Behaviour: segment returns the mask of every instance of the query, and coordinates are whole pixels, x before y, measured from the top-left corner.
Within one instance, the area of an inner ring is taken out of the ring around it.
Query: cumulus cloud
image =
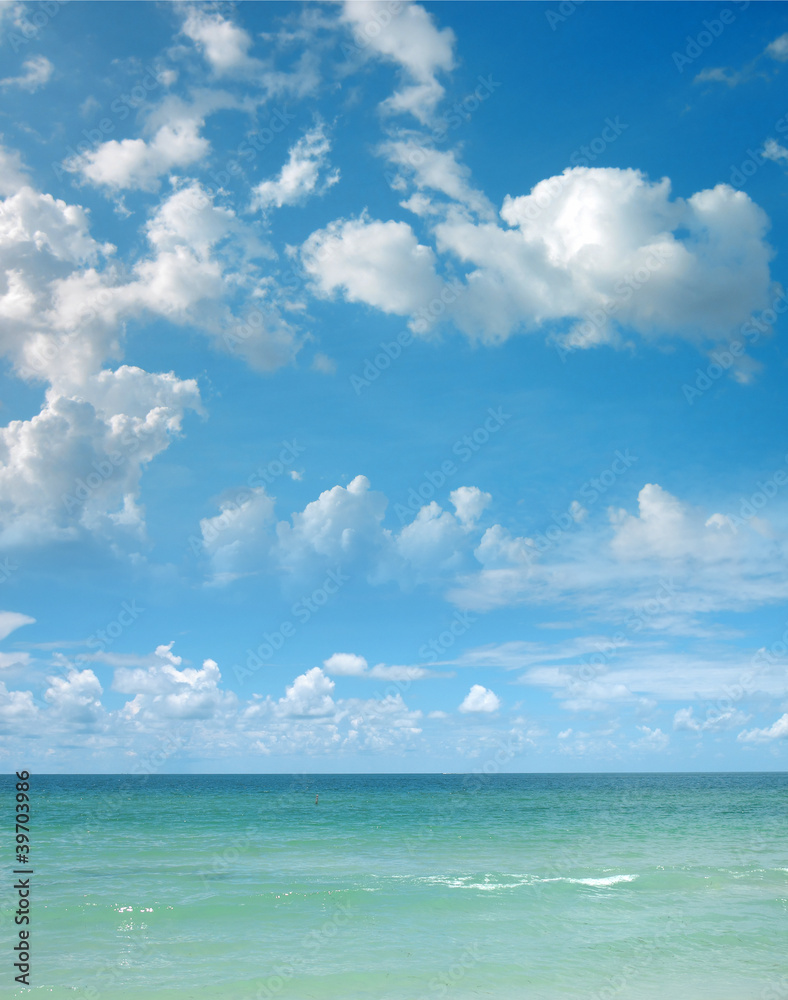
[[[344,753],[412,750],[417,748],[413,741],[421,733],[418,723],[422,712],[410,710],[399,693],[381,698],[360,699],[356,698],[343,699],[335,697],[335,684],[320,667],[314,667],[298,677],[287,687],[285,696],[279,699],[257,696],[243,712],[242,723],[250,737],[256,737],[255,750],[266,754],[298,751],[312,753]]]
[[[368,664],[365,658],[355,654],[343,653],[336,653],[324,661],[324,667],[327,673],[338,676],[362,676],[367,672]]]
[[[770,282],[768,263],[773,253],[764,238],[768,223],[765,213],[743,193],[722,184],[686,199],[670,199],[670,181],[650,182],[639,170],[575,167],[536,185],[529,195],[505,198],[500,214],[508,229],[450,218],[436,226],[437,247],[475,268],[466,275],[467,291],[456,304],[454,320],[469,336],[489,342],[504,339],[518,328],[533,329],[561,321],[572,323],[568,332],[554,335],[565,348],[581,348],[618,340],[631,329],[644,337],[680,336],[699,343],[724,340],[756,311],[767,305]]]
[[[369,480],[363,476],[356,476],[346,487],[336,486],[321,493],[318,499],[307,504],[303,511],[294,513],[291,522],[279,522],[277,529],[277,547],[281,565],[293,571],[310,567],[352,562],[374,568],[388,542],[389,535],[380,527],[388,501],[383,494],[371,490]]]
[[[299,348],[299,338],[270,298],[264,301],[253,295],[259,260],[270,252],[231,210],[223,207],[195,181],[178,187],[163,200],[145,226],[150,251],[123,273],[110,262],[114,247],[91,239],[86,210],[25,188],[0,204],[0,267],[5,264],[5,279],[0,278],[0,345],[21,373],[71,385],[97,370],[108,356],[121,356],[122,321],[145,314],[161,316],[178,325],[191,324],[207,334],[217,349],[235,354],[258,370],[269,370],[290,362]],[[229,303],[234,301],[241,316],[236,316]]]
[[[743,731],[738,735],[737,739],[742,742],[748,743],[767,743],[779,739],[784,739],[788,738],[788,713],[785,713],[770,726],[765,728],[757,728],[747,731]]]
[[[85,753],[122,751],[155,767],[192,740],[203,753],[218,757],[241,754],[248,758],[271,754],[344,754],[413,751],[419,747],[421,711],[409,709],[399,693],[363,699],[335,697],[335,683],[317,666],[295,677],[281,697],[256,693],[245,703],[223,688],[221,673],[215,660],[205,658],[200,669],[185,665],[169,644],[159,646],[150,657],[124,653],[115,664],[113,690],[129,697],[120,708],[108,710],[101,704],[102,686],[91,669],[78,669],[58,653],[51,665],[59,669],[59,675],[48,677],[42,708],[36,705],[32,691],[10,691],[0,680],[0,732],[20,733],[20,725],[30,737],[46,736],[45,746],[55,748],[66,760],[72,751],[83,762]],[[159,739],[166,733],[167,741],[159,750]]]
[[[365,303],[387,313],[405,316],[413,314],[440,295],[442,285],[435,271],[435,255],[429,247],[420,244],[411,227],[403,222],[370,220],[363,216],[356,219],[334,222],[324,229],[313,232],[301,248],[303,264],[320,294],[329,296],[340,290],[347,301]]]
[[[634,622],[636,629],[696,629],[697,615],[727,609],[754,607],[784,599],[788,592],[779,567],[788,539],[764,519],[747,510],[744,517],[696,508],[655,484],[647,484],[639,491],[637,514],[613,507],[608,510],[608,526],[595,521],[575,532],[574,525],[558,533],[553,543],[545,536],[514,536],[499,524],[486,529],[473,554],[483,569],[457,577],[447,596],[459,606],[480,611],[511,604],[569,600],[608,620],[614,615]]]
[[[198,182],[189,182],[176,190],[162,202],[146,228],[153,252],[135,265],[131,282],[119,292],[119,300],[131,312],[146,309],[180,324],[193,324],[204,331],[217,349],[237,355],[256,370],[270,371],[292,361],[300,347],[300,339],[271,296],[261,297],[254,294],[254,285],[262,279],[255,261],[270,256],[270,252],[230,209],[222,207]],[[241,299],[235,313],[227,302]]]
[[[210,150],[210,143],[198,133],[204,123],[201,119],[183,118],[161,126],[149,140],[139,138],[107,141],[67,163],[67,169],[79,172],[85,180],[98,186],[104,186],[115,192],[127,189],[153,191],[159,189],[161,176],[176,167],[185,167],[205,158]]]
[[[287,577],[302,581],[341,568],[378,585],[394,580],[407,589],[420,583],[437,584],[453,577],[462,567],[471,565],[476,528],[474,519],[489,502],[489,496],[472,487],[456,490],[454,498],[464,519],[449,512],[433,501],[412,512],[412,520],[396,531],[383,525],[389,500],[381,493],[372,489],[369,480],[360,474],[345,487],[339,485],[326,490],[287,520],[275,521],[272,501],[261,491],[226,494],[232,499],[217,517],[203,519],[201,526],[204,549],[211,560],[214,582],[228,582],[241,573],[260,571],[264,566],[284,570]]]
[[[769,218],[745,193],[722,184],[686,198],[672,198],[669,179],[653,182],[634,169],[576,167],[538,183],[527,196],[506,196],[500,214],[505,227],[485,218],[477,222],[464,210],[471,196],[447,160],[431,153],[414,175],[422,187],[427,166],[435,168],[431,185],[460,199],[439,212],[432,225],[437,251],[448,266],[465,268],[465,276],[442,313],[470,338],[488,344],[503,341],[516,332],[546,331],[563,352],[622,342],[633,332],[648,340],[677,336],[701,346],[727,341],[755,312],[769,305],[771,248],[765,240]],[[340,291],[346,300],[362,302],[388,313],[411,315],[441,294],[436,255],[405,223],[362,218],[337,221],[311,235],[301,249],[305,267],[322,295]]]
[[[636,727],[642,734],[641,738],[635,742],[629,743],[632,749],[660,752],[666,749],[670,741],[670,737],[659,728],[653,729],[644,725]]]
[[[98,316],[90,308],[101,284],[95,268],[101,261],[111,257],[115,248],[110,244],[100,244],[90,236],[88,214],[81,206],[71,205],[25,186],[0,202],[0,348],[21,374],[53,379],[75,374],[75,370],[96,370],[117,341],[115,323]],[[77,282],[84,293],[80,303],[76,302]]]
[[[11,87],[17,87],[28,92],[33,93],[43,87],[50,79],[54,71],[54,66],[44,55],[36,55],[24,61],[22,65],[23,72],[19,76],[0,79],[0,87],[6,88]]]
[[[66,396],[49,389],[42,411],[28,421],[16,420],[0,430],[0,535],[5,543],[32,544],[77,538],[82,530],[113,538],[117,531],[141,531],[142,517],[137,501],[143,467],[180,432],[185,411],[200,409],[199,392],[194,380],[179,380],[173,375],[155,375],[124,365],[116,371],[104,370],[84,382],[78,396]]]
[[[611,509],[611,519],[616,529],[612,544],[613,553],[625,559],[659,557],[664,559],[690,557],[713,559],[728,556],[737,545],[737,539],[720,515],[704,516],[703,511],[696,511],[657,484],[646,484],[638,494],[638,512],[635,516],[622,509]]]
[[[278,700],[278,708],[282,714],[290,716],[326,716],[335,712],[336,706],[331,696],[336,683],[328,678],[319,667],[314,667],[295,679],[292,685],[287,687],[285,697]]]
[[[262,181],[252,189],[252,209],[266,210],[300,203],[312,194],[321,193],[339,180],[339,171],[335,170],[324,178],[322,187],[318,187],[321,171],[325,165],[330,146],[321,123],[308,132],[291,147],[288,160],[275,179]]]
[[[378,585],[393,582],[406,590],[422,584],[441,591],[456,607],[476,612],[521,604],[568,603],[600,621],[628,622],[634,633],[656,631],[687,635],[709,634],[703,618],[722,610],[760,607],[788,597],[782,562],[788,555],[788,536],[763,517],[720,513],[690,505],[656,484],[646,484],[638,494],[637,512],[612,507],[591,519],[566,516],[566,524],[549,535],[518,536],[500,524],[485,525],[479,521],[492,497],[475,487],[460,487],[450,493],[454,514],[433,500],[419,507],[396,506],[400,525],[387,527],[388,498],[359,475],[347,485],[327,489],[288,520],[277,520],[273,503],[262,491],[254,497],[228,492],[237,507],[202,521],[203,537],[216,582],[233,580],[233,574],[280,570],[287,579],[303,585],[335,571]]]
[[[450,493],[450,499],[455,509],[457,516],[463,527],[469,528],[473,526],[483,512],[492,502],[492,496],[476,487],[460,487]]]
[[[0,732],[15,734],[24,731],[23,727],[28,726],[38,717],[39,711],[34,701],[32,691],[9,691],[4,682],[0,680]]]
[[[197,46],[217,76],[244,75],[259,68],[259,62],[249,56],[248,52],[252,45],[252,39],[246,31],[217,12],[201,6],[186,7],[187,14],[182,30]]]
[[[300,346],[297,334],[284,319],[270,296],[265,302],[254,296],[260,261],[271,254],[250,229],[195,182],[178,183],[144,225],[150,251],[125,271],[113,263],[114,246],[93,239],[87,210],[14,182],[24,178],[20,157],[4,149],[0,158],[0,182],[14,192],[0,201],[0,349],[21,376],[50,383],[41,412],[30,420],[14,421],[0,431],[0,530],[7,544],[73,539],[86,530],[107,538],[117,533],[142,532],[142,510],[137,503],[141,470],[181,432],[184,413],[202,409],[197,384],[168,374],[155,375],[130,366],[104,367],[108,358],[121,358],[125,320],[152,315],[202,330],[217,349],[234,354],[257,370],[270,370],[291,361]]]
[[[268,259],[270,251],[233,211],[221,205],[195,181],[179,184],[160,204],[144,226],[150,250],[125,271],[113,263],[114,246],[93,239],[87,210],[23,186],[0,202],[0,349],[21,376],[49,382],[45,404],[36,419],[14,422],[0,432],[0,515],[6,526],[23,515],[27,500],[38,509],[22,533],[34,538],[39,525],[47,524],[42,539],[69,533],[76,517],[85,528],[99,514],[106,527],[110,514],[125,522],[140,521],[134,505],[140,470],[179,430],[184,410],[201,408],[196,383],[125,366],[114,370],[103,367],[108,357],[121,358],[124,320],[153,315],[203,331],[217,349],[236,355],[255,369],[267,371],[292,361],[301,343],[270,295],[264,300],[254,294],[261,259]],[[18,156],[3,149],[0,176],[8,189],[23,171]],[[69,505],[77,487],[84,495]]]
[[[261,562],[269,552],[271,545],[271,529],[274,524],[274,500],[267,495],[264,488],[257,487],[237,493],[231,493],[219,501],[220,513],[211,518],[200,519],[202,547],[211,562],[214,583],[221,584],[227,583],[242,575],[259,571]]]
[[[20,375],[50,382],[40,413],[27,420],[14,420],[0,430],[0,530],[5,543],[25,544],[76,538],[84,529],[103,535],[141,529],[141,511],[137,504],[140,477],[144,466],[180,432],[185,411],[202,409],[197,384],[168,374],[152,374],[131,366],[103,368],[106,357],[121,354],[122,318],[155,307],[155,281],[122,281],[113,264],[97,269],[115,250],[91,238],[87,211],[24,186],[0,204],[0,348]],[[177,296],[173,287],[165,308],[172,309]]]
[[[468,694],[458,708],[461,713],[492,713],[498,711],[501,706],[500,698],[490,690],[479,684],[475,684],[471,688]]]
[[[451,71],[455,63],[454,53],[455,35],[449,28],[438,30],[431,15],[420,5],[408,2],[393,13],[385,5],[372,0],[346,0],[342,14],[342,20],[367,51],[386,61],[395,63],[402,69],[404,84],[382,103],[381,108],[387,114],[411,113],[422,123],[428,123],[445,90],[436,78],[439,71]]]
[[[97,676],[89,669],[79,670],[71,668],[64,677],[48,677],[50,686],[45,693],[45,698],[52,706],[55,713],[62,721],[79,726],[94,726],[103,714],[103,707],[100,700],[103,690]]]
[[[182,660],[171,653],[171,644],[156,648],[156,656],[159,662],[146,669],[119,668],[114,673],[113,689],[124,694],[133,694],[134,698],[125,704],[123,712],[128,718],[141,721],[156,721],[170,719],[211,719],[235,708],[237,701],[235,694],[221,690],[221,674],[216,661],[206,658],[201,669],[186,667],[179,669]]]

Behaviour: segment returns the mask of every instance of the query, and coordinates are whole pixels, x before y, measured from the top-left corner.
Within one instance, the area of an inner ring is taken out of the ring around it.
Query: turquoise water
[[[277,997],[287,1000],[422,1000],[482,998],[737,1000],[788,999],[788,776],[781,774],[731,775],[603,775],[33,776],[32,990],[10,989],[15,996],[238,1000]],[[6,904],[3,915],[4,984],[13,984],[14,921]],[[11,899],[11,841],[6,837],[3,899]]]

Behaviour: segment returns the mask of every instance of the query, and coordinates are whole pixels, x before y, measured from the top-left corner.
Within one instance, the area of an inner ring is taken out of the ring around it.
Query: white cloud
[[[788,160],[788,150],[773,138],[769,138],[765,143],[762,153],[764,157],[775,162],[782,160]]]
[[[22,187],[29,186],[30,181],[20,155],[18,151],[6,148],[0,143],[0,196],[4,197],[15,194]]]
[[[412,178],[419,191],[430,190],[445,194],[452,201],[486,218],[494,218],[494,207],[483,193],[470,185],[470,171],[468,167],[458,162],[454,150],[443,151],[435,149],[413,137],[389,141],[381,146],[380,151],[392,163],[398,166],[408,178]],[[430,201],[403,205],[420,214],[434,209]]]
[[[99,368],[108,356],[120,357],[123,320],[148,313],[203,330],[217,349],[236,355],[255,369],[267,371],[290,362],[301,345],[296,331],[283,319],[273,296],[257,294],[262,283],[257,262],[271,252],[231,210],[223,207],[196,182],[187,182],[164,199],[145,226],[151,251],[123,275],[111,264],[98,271],[99,262],[113,253],[115,248],[91,239],[86,210],[25,188],[0,203],[0,346],[20,371],[71,389]],[[235,302],[236,316],[228,302]]]
[[[421,667],[401,665],[388,665],[381,663],[369,668],[366,658],[354,654],[342,653],[336,653],[324,661],[323,665],[326,673],[336,676],[351,676],[390,681],[412,681],[435,677],[451,676],[433,672]]]
[[[201,258],[208,257],[212,249],[232,234],[241,235],[243,231],[232,209],[217,205],[209,193],[199,183],[191,181],[176,189],[161,202],[156,211],[146,224],[146,230],[148,241],[158,254],[177,251],[178,247],[185,248]]]
[[[380,528],[388,501],[382,494],[370,490],[370,483],[365,476],[356,476],[346,487],[336,486],[321,493],[318,499],[308,504],[303,511],[294,513],[291,522],[280,522],[277,527],[277,546],[281,565],[296,572],[301,567],[329,565],[334,566],[339,562],[356,561],[374,569],[389,540],[388,535]]]
[[[91,669],[85,669],[81,671],[71,668],[65,677],[48,677],[50,686],[45,693],[45,699],[53,706],[53,710],[62,721],[79,726],[94,726],[103,714],[103,708],[100,699],[103,692],[100,682]]]
[[[766,47],[765,51],[771,58],[781,62],[788,60],[788,33],[784,33],[775,39]]]
[[[38,710],[34,702],[32,692],[28,691],[9,691],[4,683],[0,680],[0,732],[15,734],[24,731],[23,727],[32,723],[38,717]]]
[[[490,644],[468,650],[450,662],[457,667],[471,667],[500,668],[506,670],[520,669],[550,662],[565,660],[572,660],[598,652],[610,646],[609,638],[601,634],[580,637],[552,643],[517,641]],[[625,642],[615,647],[620,648],[629,646],[631,642]]]
[[[766,743],[778,739],[784,739],[788,738],[788,713],[785,713],[769,727],[765,728],[742,731],[737,737],[739,741],[743,742]]]
[[[402,528],[396,542],[395,549],[397,554],[411,570],[419,581],[430,580],[456,571],[463,564],[467,549],[464,526],[449,512],[443,509],[433,501],[419,509],[414,519]]]
[[[239,576],[258,571],[271,545],[271,529],[275,523],[274,516],[274,500],[267,495],[264,488],[253,488],[229,495],[219,501],[220,513],[212,518],[204,518],[199,522],[204,549],[211,561],[214,583],[220,584],[229,582]]]
[[[733,697],[781,699],[788,695],[788,681],[784,663],[763,664],[757,658],[726,649],[706,648],[697,653],[666,652],[647,643],[634,644],[622,650],[609,646],[570,665],[530,667],[519,679],[519,683],[550,689],[564,708],[571,711],[604,712],[626,703],[646,709],[658,702],[706,701],[711,704]],[[737,708],[709,712],[703,722],[695,720],[692,709],[678,709],[674,719],[674,728],[681,730],[709,731],[741,724],[746,719]]]
[[[570,332],[556,337],[568,349],[618,341],[630,328],[644,337],[679,336],[698,343],[724,340],[757,310],[768,305],[770,248],[764,239],[769,219],[744,193],[723,185],[694,194],[691,198],[670,200],[670,181],[649,182],[639,170],[577,167],[538,183],[528,196],[506,197],[500,214],[509,229],[452,216],[435,227],[438,249],[475,268],[466,276],[467,289],[452,309],[453,319],[470,337],[488,342],[503,340],[519,328],[536,329],[557,321],[575,320]]]
[[[465,528],[472,528],[483,512],[492,502],[492,495],[482,491],[477,487],[460,487],[450,493],[450,499],[455,509],[458,519]]]
[[[336,683],[328,678],[319,667],[315,667],[296,678],[291,686],[287,687],[285,697],[279,700],[278,707],[280,713],[289,716],[328,716],[335,712],[336,706],[331,696]]]
[[[440,295],[442,285],[435,271],[435,256],[430,248],[420,244],[411,227],[403,222],[369,220],[363,216],[357,219],[333,222],[326,228],[312,233],[302,247],[302,257],[305,269],[312,278],[318,291],[324,295],[331,295],[340,289],[347,301],[365,303],[388,313],[405,316],[412,314]]]
[[[312,370],[328,375],[334,375],[337,369],[337,364],[332,358],[322,352],[318,352],[314,357],[311,366]]]
[[[481,612],[504,606],[568,602],[593,619],[627,625],[628,637],[655,632],[701,637],[718,634],[703,619],[718,611],[760,607],[788,597],[782,566],[788,554],[788,535],[761,517],[747,520],[693,507],[655,484],[647,484],[639,493],[637,514],[610,507],[606,521],[599,517],[580,526],[567,514],[568,525],[551,544],[542,536],[515,536],[498,523],[485,529],[476,519],[492,499],[476,487],[461,487],[450,494],[456,515],[432,501],[411,513],[411,520],[398,528],[386,527],[387,497],[372,489],[365,476],[358,476],[347,485],[326,490],[288,521],[276,521],[272,501],[263,494],[237,511],[203,521],[204,528],[216,521],[215,538],[205,538],[218,583],[237,574],[277,568],[298,585],[317,582],[319,575],[338,570],[377,585],[394,581],[407,590],[421,584],[443,590],[447,599],[460,608]],[[513,665],[539,659],[541,647],[534,643],[534,653],[513,643],[509,655]],[[594,637],[577,642],[589,649]]]
[[[35,518],[47,537],[72,521],[63,505],[62,495],[73,493],[78,477],[95,475],[94,461],[105,466],[111,452],[134,450],[146,433],[148,445],[136,452],[137,469],[167,442],[161,436],[176,431],[184,408],[199,406],[195,384],[130,368],[99,372],[106,354],[118,351],[118,318],[121,307],[111,271],[103,279],[92,265],[115,248],[97,243],[89,235],[87,213],[79,206],[70,205],[26,187],[0,204],[0,264],[6,264],[5,289],[0,284],[0,344],[20,372],[53,382],[40,415],[27,421],[14,421],[0,431],[0,510],[6,525],[29,508],[39,511]],[[88,508],[124,480],[135,492],[133,463],[122,460],[113,466],[109,484],[93,492]],[[142,405],[149,394],[151,406]]]
[[[670,737],[658,728],[652,729],[645,725],[641,725],[636,728],[643,734],[639,741],[630,743],[630,747],[634,749],[660,752],[666,749],[670,741]]]
[[[0,202],[0,348],[19,374],[51,383],[39,416],[0,428],[0,518],[8,541],[73,537],[75,528],[103,533],[141,527],[141,510],[136,506],[141,469],[179,432],[184,411],[201,408],[196,383],[129,367],[105,369],[107,357],[122,357],[123,320],[148,314],[203,330],[218,349],[235,354],[257,370],[270,370],[291,361],[300,346],[296,332],[283,320],[272,297],[260,298],[258,260],[271,254],[254,232],[193,181],[180,185],[158,206],[145,228],[151,251],[124,274],[112,262],[113,246],[92,239],[86,210],[23,186]],[[22,172],[19,157],[3,150],[0,178],[8,186]],[[234,301],[241,317],[235,316],[227,301]]]
[[[203,7],[186,7],[187,15],[182,30],[198,47],[217,76],[225,76],[244,75],[259,68],[259,62],[249,56],[248,52],[252,45],[252,39],[246,31],[225,18],[219,13]]]
[[[270,256],[270,250],[259,241],[255,233],[241,222],[232,210],[222,207],[198,182],[190,182],[176,190],[161,204],[147,226],[148,238],[154,251],[153,255],[138,262],[134,269],[134,279],[118,293],[119,300],[130,313],[147,309],[180,324],[196,325],[208,335],[217,349],[237,355],[258,371],[270,371],[292,361],[300,347],[300,337],[282,316],[273,296],[258,294],[259,286],[268,283],[260,274],[255,260]],[[233,298],[242,298],[235,315],[226,301]]]
[[[20,0],[0,0],[0,41],[4,40],[4,35],[7,25],[13,25],[19,28],[27,12],[27,6]]]
[[[117,332],[116,317],[100,316],[94,307],[96,296],[103,291],[102,281],[94,268],[101,260],[112,256],[115,248],[110,244],[100,244],[90,236],[88,214],[80,205],[71,205],[25,186],[0,203],[0,348],[20,373],[58,381],[72,377],[78,372],[95,371],[115,346]]]
[[[390,114],[410,113],[423,123],[428,122],[445,91],[435,76],[440,71],[450,71],[454,66],[454,33],[448,28],[437,30],[431,15],[417,3],[407,3],[392,13],[387,5],[371,0],[346,0],[341,18],[366,50],[385,60],[399,65],[404,73],[404,85],[381,105],[382,110]]]
[[[769,306],[771,247],[764,241],[769,218],[745,193],[722,184],[684,199],[672,199],[668,178],[653,183],[635,169],[569,167],[562,175],[541,181],[528,195],[505,198],[500,214],[506,228],[491,221],[474,222],[464,207],[472,196],[454,160],[431,154],[415,172],[419,183],[428,186],[422,174],[433,166],[431,185],[462,200],[447,206],[433,226],[438,253],[467,270],[441,312],[473,340],[496,344],[519,331],[547,331],[563,351],[620,343],[631,331],[646,339],[680,337],[699,345],[725,342],[758,310]],[[348,301],[363,302],[390,314],[411,315],[441,296],[435,253],[405,223],[362,218],[336,221],[312,234],[301,249],[305,267],[320,294],[331,295],[339,289]]]
[[[757,68],[761,60],[765,56],[778,62],[785,62],[788,58],[788,32],[775,39],[759,54],[738,70],[727,67],[708,67],[704,69],[694,78],[693,83],[714,82],[724,83],[732,88],[752,80],[756,75]],[[762,72],[757,75],[763,76]]]
[[[501,706],[500,699],[490,690],[478,684],[474,684],[471,688],[468,694],[458,708],[461,713],[492,713],[498,711]]]
[[[304,51],[289,70],[276,70],[270,60],[261,60],[249,55],[254,39],[242,28],[205,5],[184,7],[186,15],[182,32],[194,42],[217,78],[241,79],[262,88],[268,97],[280,96],[288,94],[298,98],[313,93],[319,85],[318,66],[314,51]]]
[[[762,517],[742,518],[692,507],[656,484],[646,484],[638,495],[638,514],[610,508],[608,527],[593,521],[578,532],[572,528],[559,534],[553,545],[533,538],[513,536],[498,524],[486,530],[473,555],[483,569],[458,575],[448,596],[458,606],[481,611],[505,605],[569,600],[605,620],[628,618],[636,631],[652,629],[694,630],[699,627],[697,615],[727,609],[752,608],[784,599],[788,592],[780,567],[788,541],[784,531],[773,526]]]
[[[741,725],[749,718],[745,713],[732,709],[725,711],[707,714],[707,718],[702,721],[695,718],[692,706],[675,711],[673,726],[674,731],[686,731],[700,733],[709,731],[714,732],[727,729]]]
[[[185,411],[201,409],[198,389],[194,380],[179,380],[173,375],[155,375],[124,365],[115,371],[105,370],[85,380],[78,395],[66,396],[49,389],[42,411],[28,421],[16,420],[0,430],[0,525],[4,543],[41,544],[51,540],[75,539],[81,530],[112,538],[117,532],[141,531],[141,512],[137,506],[142,470],[180,431]]]
[[[318,188],[321,169],[325,166],[330,145],[321,123],[301,137],[290,149],[288,161],[282,168],[276,179],[262,181],[252,189],[252,209],[266,210],[299,203],[314,193],[321,193],[339,180],[339,171],[334,171],[324,179],[322,188]]]
[[[394,682],[407,682],[431,678],[453,676],[450,674],[445,674],[434,672],[422,667],[403,665],[388,665],[381,663],[372,667],[369,672],[369,678]]]
[[[237,702],[236,695],[220,689],[221,675],[217,663],[211,659],[205,659],[201,669],[186,667],[178,669],[182,660],[172,654],[170,645],[157,647],[156,656],[159,662],[146,669],[117,668],[114,675],[113,689],[124,694],[133,694],[134,698],[124,705],[123,714],[129,719],[142,722],[172,719],[211,719],[235,709]]]
[[[616,528],[611,548],[617,556],[627,559],[658,557],[664,559],[693,557],[705,560],[723,559],[732,554],[738,546],[738,540],[722,515],[705,516],[703,512],[694,510],[657,484],[646,484],[638,494],[638,515],[631,515],[623,510],[611,510],[611,519]]]
[[[8,611],[0,611],[0,640],[4,639],[14,631],[22,626],[35,623],[36,619],[26,615],[16,612]]]
[[[261,489],[229,490],[218,502],[221,513],[200,522],[203,549],[211,562],[213,583],[227,583],[237,576],[261,571],[264,566],[284,570],[287,576],[301,581],[341,567],[376,584],[394,580],[407,588],[419,583],[435,584],[454,579],[459,570],[471,567],[473,550],[479,531],[475,521],[492,498],[475,487],[461,487],[450,495],[459,515],[444,511],[434,500],[413,513],[412,520],[396,532],[383,526],[388,500],[382,493],[372,490],[367,477],[357,476],[345,487],[336,485],[293,514],[290,521],[275,521],[273,500]]]
[[[702,69],[695,77],[692,83],[716,82],[725,83],[730,87],[734,87],[745,81],[748,76],[748,72],[742,71],[735,71],[727,67],[710,67]]]
[[[336,676],[362,676],[367,672],[368,664],[365,658],[355,654],[343,653],[336,653],[327,659],[323,663],[326,672]]]
[[[198,134],[204,120],[186,117],[161,126],[149,141],[139,138],[107,141],[68,163],[67,169],[79,172],[83,178],[93,184],[106,187],[115,192],[126,189],[152,191],[159,189],[161,176],[176,167],[185,167],[205,158],[210,150],[210,142]]]
[[[54,70],[52,63],[43,55],[36,55],[24,61],[22,65],[23,73],[16,77],[8,77],[0,80],[0,87],[18,87],[28,92],[33,93],[43,87],[50,79]]]

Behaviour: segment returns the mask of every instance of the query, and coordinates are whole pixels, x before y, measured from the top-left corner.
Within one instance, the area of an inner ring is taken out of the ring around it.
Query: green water
[[[751,775],[239,776],[33,776],[31,990],[15,985],[11,839],[3,860],[3,978],[10,996],[141,998],[384,1000],[564,998],[788,1000],[788,775]]]

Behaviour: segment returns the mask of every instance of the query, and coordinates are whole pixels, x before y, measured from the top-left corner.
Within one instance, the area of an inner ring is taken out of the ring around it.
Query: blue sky
[[[11,771],[520,771],[784,769],[788,732],[788,444],[784,379],[788,20],[784,4],[179,3],[0,3],[0,400],[0,753]]]

